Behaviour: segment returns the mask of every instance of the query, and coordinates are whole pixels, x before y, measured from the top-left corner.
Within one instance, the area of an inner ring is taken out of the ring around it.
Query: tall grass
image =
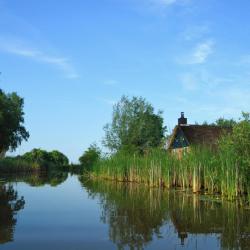
[[[203,191],[210,194],[219,194],[231,200],[247,194],[250,202],[249,196],[250,184],[246,172],[239,165],[234,156],[222,151],[215,152],[207,148],[192,148],[190,153],[184,154],[182,158],[178,159],[175,155],[168,153],[162,149],[154,150],[143,156],[134,154],[118,153],[108,158],[102,160],[95,164],[91,173],[92,177],[119,181],[143,183],[149,186],[166,187],[178,187],[184,189],[191,188],[195,192]]]
[[[0,159],[0,173],[3,174],[13,173],[26,172],[34,172],[39,171],[41,170],[41,166],[37,163],[35,162],[31,162],[20,158],[5,157],[7,158],[4,158]]]

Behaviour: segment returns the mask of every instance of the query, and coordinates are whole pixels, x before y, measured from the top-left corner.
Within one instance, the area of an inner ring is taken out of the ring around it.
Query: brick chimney
[[[187,118],[184,117],[184,112],[181,112],[181,116],[178,120],[178,125],[187,125]]]

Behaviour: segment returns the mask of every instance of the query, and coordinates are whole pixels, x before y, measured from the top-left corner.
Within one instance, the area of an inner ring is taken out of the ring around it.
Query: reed
[[[41,166],[37,163],[35,162],[31,162],[20,158],[5,157],[7,158],[0,159],[0,173],[3,174],[13,173],[26,172],[34,172],[39,171],[41,170]]]
[[[243,196],[250,202],[249,195],[250,185],[245,168],[240,167],[239,163],[234,155],[223,151],[213,151],[207,148],[192,148],[189,153],[183,155],[182,159],[178,159],[175,155],[168,153],[164,150],[156,149],[149,152],[145,155],[118,153],[105,159],[103,159],[96,163],[91,173],[91,177],[126,182],[144,183],[145,185],[157,187],[168,187],[166,188],[177,187],[183,189],[191,189],[195,192],[204,192],[210,194],[219,194],[228,199],[233,200]]]

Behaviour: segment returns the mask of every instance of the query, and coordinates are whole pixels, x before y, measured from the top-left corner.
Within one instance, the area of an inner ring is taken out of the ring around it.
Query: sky
[[[50,150],[56,149],[67,155],[72,162],[77,162],[78,158],[91,143],[95,142],[101,146],[101,141],[104,135],[103,126],[111,121],[113,104],[120,100],[122,95],[144,97],[158,110],[163,110],[164,122],[170,132],[174,128],[181,111],[185,112],[189,123],[208,121],[212,122],[219,117],[239,119],[242,111],[250,111],[250,0],[244,0],[92,0],[53,0],[36,1],[32,0],[0,0],[0,88],[8,93],[15,91],[25,99],[25,125],[30,133],[29,142],[24,142],[13,154],[22,154],[34,148]]]

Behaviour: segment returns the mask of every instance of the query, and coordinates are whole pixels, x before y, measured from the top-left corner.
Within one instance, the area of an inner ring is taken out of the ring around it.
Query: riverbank
[[[78,174],[82,172],[82,167],[79,165],[72,164],[64,165],[58,165],[54,163],[50,162],[40,162],[23,159],[22,157],[8,157],[0,159],[0,176],[9,175],[14,175],[37,174],[42,174],[50,172],[62,172]]]
[[[31,162],[24,159],[19,158],[15,157],[8,157],[0,159],[0,174],[10,174],[15,173],[13,174],[21,173],[25,172],[26,173],[42,172],[42,167],[39,163],[35,162]]]
[[[250,186],[248,172],[250,170],[239,164],[236,158],[228,153],[220,152],[215,152],[211,150],[203,148],[204,149],[193,148],[190,153],[186,154],[180,160],[175,156],[168,153],[164,150],[154,150],[143,156],[139,155],[121,154],[117,154],[105,159],[101,160],[95,165],[90,173],[90,177],[123,182],[129,182],[142,183],[151,187],[180,188],[184,190],[191,189],[195,193],[201,192],[213,195],[215,194],[232,201],[241,198],[250,203]]]

